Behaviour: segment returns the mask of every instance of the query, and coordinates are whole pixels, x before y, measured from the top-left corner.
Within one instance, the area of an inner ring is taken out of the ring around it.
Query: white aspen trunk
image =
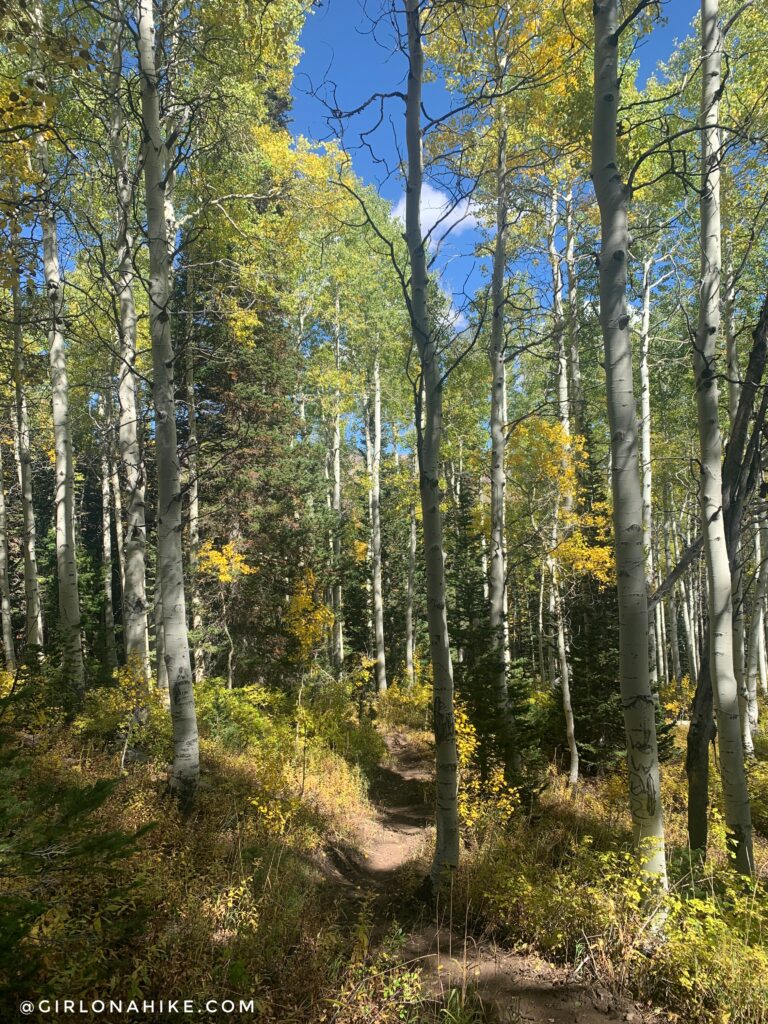
[[[575,733],[575,724],[572,706],[570,686],[570,672],[564,619],[562,609],[562,602],[557,571],[556,559],[550,559],[552,590],[554,597],[554,610],[560,685],[563,709],[566,725],[566,734],[569,753],[569,770],[568,785],[573,788],[579,783],[579,756]]]
[[[415,571],[417,548],[417,525],[415,504],[411,502],[409,506],[409,538],[406,604],[406,670],[409,690],[413,687],[415,679],[415,638],[413,617],[414,607],[415,581]],[[413,462],[414,474],[418,481],[418,454],[414,451]]]
[[[25,599],[25,641],[27,646],[41,651],[43,643],[42,605],[40,596],[36,550],[36,525],[33,498],[32,468],[28,411],[24,384],[25,366],[20,289],[20,282],[17,276],[12,285],[14,343],[14,368],[16,435],[18,442],[18,471],[22,505]]]
[[[619,607],[621,696],[626,728],[630,806],[642,871],[666,884],[663,813],[661,803],[655,713],[656,705],[650,684],[648,650],[649,618],[644,563],[641,487],[639,473],[637,423],[626,291],[629,236],[627,215],[629,195],[618,171],[617,124],[619,92],[617,0],[595,0],[594,114],[592,140],[592,176],[601,218],[600,285],[600,317],[604,341],[608,414],[611,438],[615,547]]]
[[[382,577],[382,548],[380,502],[380,476],[382,437],[381,422],[381,385],[379,359],[376,353],[373,365],[373,439],[371,474],[371,506],[373,605],[375,649],[375,673],[376,689],[378,693],[384,693],[387,688],[384,625],[384,611]]]
[[[506,528],[505,505],[506,483],[506,426],[505,422],[506,390],[505,337],[504,331],[505,311],[504,281],[506,265],[506,245],[508,226],[508,215],[506,193],[506,131],[502,128],[497,149],[496,182],[496,228],[491,287],[492,316],[490,335],[489,356],[492,379],[490,421],[491,449],[490,479],[491,485],[488,584],[491,635],[495,662],[493,678],[496,709],[496,723],[506,772],[519,768],[519,754],[516,748],[515,722],[508,691],[509,653],[506,608]]]
[[[187,280],[188,300],[186,334],[186,391],[188,422],[188,464],[189,470],[188,493],[189,523],[189,571],[191,594],[192,628],[196,637],[193,650],[194,679],[196,683],[202,682],[205,674],[204,653],[201,640],[203,625],[199,578],[199,554],[200,548],[198,444],[196,414],[194,333],[194,278],[190,269]]]
[[[368,570],[365,582],[366,596],[367,630],[369,639],[373,640],[373,646],[375,647],[373,612],[373,586],[372,582],[373,570],[373,503],[372,490],[373,468],[372,415],[370,397],[367,393],[364,397],[364,414],[363,418],[366,468],[366,473],[368,482],[367,493],[369,531],[366,555]],[[376,679],[374,675],[374,684]]]
[[[432,887],[436,889],[444,868],[455,869],[459,862],[458,764],[453,699],[453,672],[448,631],[439,469],[442,428],[442,374],[435,335],[430,326],[427,298],[428,276],[425,243],[422,233],[420,212],[423,181],[421,110],[424,61],[421,30],[420,0],[405,0],[409,65],[406,105],[407,172],[405,234],[410,266],[409,309],[414,344],[419,354],[423,384],[423,411],[421,396],[417,404],[416,417],[420,470],[420,484],[426,576],[426,597],[434,696],[433,709],[436,755],[436,843],[431,873]]]
[[[56,220],[48,190],[49,168],[47,146],[43,136],[38,136],[35,145],[35,155],[43,180],[37,191],[41,206],[40,217],[42,236],[44,281],[48,311],[48,339],[55,455],[55,522],[58,593],[58,628],[62,644],[63,663],[66,680],[77,690],[84,688],[84,669],[74,523],[74,467],[69,415],[69,391],[66,346],[63,330],[64,295],[60,269]],[[41,15],[38,7],[36,13],[37,24],[41,25]]]
[[[538,664],[539,676],[543,683],[547,676],[547,666],[546,662],[544,641],[545,631],[544,610],[545,588],[545,571],[546,567],[543,563],[540,574],[540,580],[538,604]]]
[[[761,692],[764,696],[768,695],[768,661],[766,657],[765,628],[763,628],[758,638],[759,646],[759,668],[760,688]],[[763,606],[763,623],[766,619],[765,607],[765,603]]]
[[[120,594],[124,595],[125,582],[124,525],[122,507],[122,496],[118,468],[114,461],[110,460],[110,481],[116,526],[116,545],[118,557],[118,567],[120,582]]]
[[[748,743],[745,736],[745,753],[754,754],[752,735],[758,726],[759,708],[757,697],[758,679],[760,671],[761,639],[764,635],[764,603],[768,587],[768,527],[764,511],[759,511],[759,530],[755,537],[755,553],[757,573],[748,643],[747,678],[748,704],[746,716],[749,736]]]
[[[641,450],[640,455],[642,502],[642,514],[644,541],[646,582],[649,595],[653,591],[654,579],[654,563],[652,507],[651,415],[650,400],[650,377],[648,360],[650,341],[650,308],[652,259],[643,262],[640,363],[641,417]],[[657,620],[654,612],[649,627],[649,662],[651,691],[656,692],[659,684],[657,659],[658,653]]]
[[[332,475],[331,508],[335,514],[332,541],[334,580],[332,587],[333,635],[332,647],[333,662],[337,672],[341,672],[344,664],[344,642],[342,592],[341,581],[339,577],[341,554],[341,538],[340,534],[342,502],[341,459],[341,441],[340,388],[336,386],[332,428],[332,448],[330,464]],[[336,372],[340,373],[341,359],[341,339],[339,297],[337,292],[335,299],[334,355]]]
[[[164,145],[159,112],[158,77],[155,64],[153,0],[139,0],[137,16],[142,122],[144,134],[144,173],[150,261],[149,273],[150,329],[152,343],[153,387],[158,478],[158,585],[161,594],[164,659],[167,671],[174,746],[174,755],[168,781],[185,805],[194,797],[199,780],[199,747],[187,626],[183,568],[180,469],[177,445],[174,378],[174,356],[171,337],[170,267],[165,206],[163,163]]]
[[[568,342],[568,367],[570,382],[570,393],[573,424],[576,433],[585,437],[587,427],[586,420],[586,405],[583,388],[579,347],[579,317],[578,278],[575,255],[575,232],[573,210],[573,194],[570,188],[566,195],[566,242],[565,259],[567,275],[567,320]]]
[[[105,642],[108,667],[114,670],[117,666],[117,651],[115,637],[115,626],[112,589],[113,567],[112,557],[111,526],[110,468],[107,453],[103,451],[101,457],[102,538],[102,568],[105,622]],[[106,446],[106,436],[104,442]]]
[[[488,554],[488,544],[484,530],[480,537],[481,547],[481,569],[483,584],[483,599],[486,604],[489,602],[490,598]]]
[[[4,473],[2,454],[2,447],[0,444],[0,616],[2,620],[2,633],[5,667],[8,672],[15,673],[17,666],[12,618],[11,597],[9,570],[9,563]]]
[[[667,639],[666,616],[666,606],[664,602],[660,602],[656,609],[657,646],[657,650],[659,654],[659,661],[658,666],[660,685],[665,687],[669,680],[668,642]]]
[[[737,682],[734,670],[731,574],[722,512],[721,439],[718,414],[718,389],[715,366],[717,341],[720,331],[720,276],[721,252],[720,193],[720,133],[717,125],[721,79],[722,39],[717,0],[701,0],[702,85],[701,110],[701,173],[700,212],[701,276],[698,328],[692,352],[696,384],[701,471],[700,491],[702,528],[708,572],[708,605],[710,629],[710,661],[728,843],[738,870],[747,875],[753,872],[750,805],[745,774]]]
[[[148,607],[146,587],[146,474],[139,441],[139,405],[137,399],[136,351],[137,319],[134,295],[134,241],[132,227],[134,194],[135,190],[123,142],[123,117],[120,91],[122,66],[121,34],[124,27],[120,23],[114,43],[111,83],[112,117],[110,128],[110,151],[116,178],[117,231],[116,250],[118,268],[116,294],[119,310],[118,328],[120,351],[120,368],[118,377],[119,419],[118,433],[120,457],[126,489],[126,520],[124,534],[121,513],[118,518],[119,533],[118,548],[121,560],[123,628],[126,662],[133,665],[148,679],[150,675],[148,648]]]
[[[557,191],[553,186],[551,196],[548,241],[549,256],[553,283],[554,328],[558,417],[563,431],[565,448],[562,473],[565,479],[570,466],[570,436],[569,365],[565,331],[566,325],[562,298],[563,284],[559,251],[557,245],[558,203]],[[568,649],[558,575],[556,553],[561,533],[559,502],[555,510],[552,543],[552,554],[549,560],[551,582],[550,603],[550,621],[554,634],[557,665],[570,759],[569,785],[574,787],[578,783],[579,758],[575,735],[575,726],[570,688],[570,671],[568,663]],[[565,494],[562,504],[565,512],[570,513],[573,507],[573,495]],[[569,528],[566,521],[565,532]]]
[[[550,586],[548,597],[548,618],[547,625],[548,627],[546,648],[547,654],[548,676],[549,685],[553,690],[557,688],[558,670],[556,639],[555,600],[555,594]]]

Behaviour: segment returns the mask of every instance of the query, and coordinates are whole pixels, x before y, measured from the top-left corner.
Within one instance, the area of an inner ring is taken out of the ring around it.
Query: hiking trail
[[[470,934],[463,921],[450,924],[447,906],[437,915],[413,895],[414,871],[425,872],[425,858],[433,841],[431,796],[433,768],[430,752],[417,747],[407,736],[397,733],[386,736],[388,760],[375,771],[370,788],[371,816],[359,823],[359,850],[332,850],[331,859],[337,884],[346,888],[351,904],[359,907],[361,900],[370,901],[373,933],[382,936],[396,920],[407,937],[401,952],[402,964],[419,968],[427,995],[439,1006],[444,1006],[452,988],[471,993],[472,1005],[482,1006],[482,1019],[499,1024],[607,1024],[663,1022],[668,1018],[613,994],[593,982],[575,977],[572,968],[552,964],[535,954],[510,952],[486,937]]]

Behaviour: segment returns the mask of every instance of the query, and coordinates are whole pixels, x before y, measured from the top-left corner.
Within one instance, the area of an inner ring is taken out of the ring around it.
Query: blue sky
[[[395,48],[392,28],[385,20],[374,28],[371,17],[387,5],[381,0],[323,0],[307,21],[300,42],[304,52],[296,74],[293,91],[292,132],[317,140],[332,138],[334,131],[327,122],[328,110],[312,90],[319,91],[326,101],[348,111],[363,103],[372,93],[404,88],[406,67],[403,55]],[[396,100],[389,103],[385,121],[378,129],[372,141],[373,154],[360,146],[352,148],[353,166],[366,183],[377,185],[381,194],[396,204],[402,195],[402,182],[388,171],[396,165],[404,129],[402,105]],[[686,37],[699,7],[698,0],[668,0],[664,5],[665,25],[658,25],[637,51],[642,75],[646,77],[672,53],[675,39]],[[478,239],[470,217],[455,231],[445,249],[443,259],[444,276],[452,288],[460,289],[464,283],[465,257]],[[425,93],[426,106],[440,112],[446,107],[440,84],[434,84]],[[426,203],[437,209],[441,201],[440,195],[427,188]],[[357,131],[349,131],[349,144],[356,142]],[[356,122],[372,124],[370,113]],[[428,211],[424,211],[424,218],[428,223]]]

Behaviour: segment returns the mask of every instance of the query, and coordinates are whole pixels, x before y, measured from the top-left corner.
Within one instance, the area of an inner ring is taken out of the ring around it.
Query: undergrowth
[[[421,1011],[415,976],[397,964],[394,938],[374,947],[360,938],[371,931],[362,911],[344,905],[339,888],[324,866],[323,849],[340,841],[354,842],[356,824],[367,812],[365,770],[380,760],[384,744],[366,716],[358,720],[346,681],[304,686],[299,701],[257,686],[232,691],[208,681],[196,689],[201,739],[202,782],[194,812],[186,819],[166,793],[166,766],[161,753],[169,749],[168,717],[160,695],[122,671],[112,685],[89,692],[77,714],[64,707],[43,675],[18,686],[5,679],[0,762],[0,933],[2,986],[0,1019],[15,1019],[19,998],[75,996],[79,999],[254,999],[254,1011],[243,1018],[264,1021],[368,1021],[371,1002],[380,1007],[383,1021],[417,1020]],[[347,993],[349,1006],[339,1013],[339,993]]]

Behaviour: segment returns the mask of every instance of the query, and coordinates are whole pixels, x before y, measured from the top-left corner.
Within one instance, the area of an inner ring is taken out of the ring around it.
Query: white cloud
[[[476,229],[479,223],[475,205],[470,198],[464,198],[455,203],[450,196],[425,182],[422,189],[421,204],[421,218],[422,232],[426,235],[437,226],[436,234],[439,239],[449,231],[452,236]],[[405,195],[403,195],[393,208],[393,217],[403,223],[405,222]]]

